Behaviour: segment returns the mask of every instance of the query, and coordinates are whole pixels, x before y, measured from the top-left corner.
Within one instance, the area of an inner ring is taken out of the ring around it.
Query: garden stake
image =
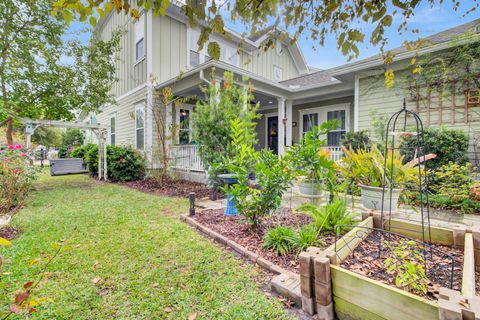
[[[190,205],[189,212],[189,216],[194,216],[195,214],[195,194],[196,193],[193,192],[189,193],[189,199]]]

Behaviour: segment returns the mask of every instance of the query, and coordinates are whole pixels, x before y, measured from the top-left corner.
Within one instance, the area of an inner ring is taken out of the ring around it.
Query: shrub
[[[263,239],[263,244],[264,248],[274,251],[277,255],[285,255],[292,252],[294,247],[293,246],[292,239],[294,235],[294,231],[293,228],[284,226],[279,226],[268,230]]]
[[[107,148],[107,171],[109,180],[116,182],[125,182],[143,179],[145,175],[145,160],[139,152],[130,147],[109,145]],[[89,167],[89,171],[93,174],[98,173],[98,146],[93,144],[86,153],[84,158]]]
[[[299,252],[305,251],[308,247],[313,246],[323,246],[324,242],[319,239],[319,228],[314,224],[303,225],[298,231],[297,230],[294,234],[292,238],[292,244],[296,251]]]
[[[372,142],[368,134],[368,131],[364,130],[356,132],[347,132],[342,138],[342,145],[344,146],[350,150],[356,151],[360,149],[370,149],[372,145]]]
[[[293,177],[293,172],[288,168],[289,161],[289,157],[279,157],[270,150],[255,151],[253,147],[249,142],[245,140],[245,131],[242,127],[240,118],[231,122],[231,134],[232,144],[235,148],[235,156],[230,159],[225,159],[224,167],[230,172],[236,175],[238,183],[224,188],[230,191],[234,199],[237,208],[241,214],[245,216],[248,222],[253,225],[257,224],[259,218],[269,214],[280,206],[283,195],[291,184]],[[252,172],[256,178],[256,186],[251,185]]]
[[[450,162],[454,162],[462,165],[468,162],[468,157],[469,139],[463,130],[449,130],[442,127],[438,128],[430,127],[424,130],[424,136],[427,154],[431,153],[436,154],[437,157],[426,162],[427,168],[432,169],[436,169],[443,165],[446,165]],[[400,150],[407,161],[413,159],[415,153],[415,149],[417,145],[417,137],[413,136],[404,136],[401,141]]]
[[[319,208],[313,205],[309,204],[304,204],[297,209],[302,212],[306,212],[310,213],[314,221],[314,223],[319,230],[325,232],[330,232],[335,231],[337,226],[346,225],[352,225],[354,222],[354,216],[350,213],[347,212],[347,208],[346,201],[338,198],[335,198],[332,202],[327,204],[324,206]]]
[[[28,196],[32,187],[32,184],[36,177],[36,169],[32,166],[30,164],[26,154],[22,150],[22,145],[17,145],[15,146],[9,146],[7,150],[0,150],[0,185],[2,186],[0,189],[0,215],[6,214],[16,207],[22,205]]]
[[[75,158],[82,158],[85,162],[86,160],[87,154],[90,149],[94,148],[95,144],[88,144],[74,148],[70,154],[70,157]]]
[[[58,157],[61,158],[67,158],[68,156],[69,151],[68,146],[64,145],[63,145],[59,147],[58,153]]]

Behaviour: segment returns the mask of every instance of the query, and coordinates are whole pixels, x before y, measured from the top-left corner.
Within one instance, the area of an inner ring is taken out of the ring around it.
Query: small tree
[[[231,144],[232,138],[230,130],[232,121],[236,119],[241,119],[240,125],[244,133],[245,143],[252,146],[257,143],[256,132],[256,121],[259,117],[256,111],[258,110],[260,104],[253,104],[252,86],[248,85],[245,78],[243,86],[238,86],[233,83],[233,74],[229,72],[224,72],[224,79],[222,83],[213,80],[209,86],[203,90],[205,94],[205,99],[198,102],[196,108],[192,114],[193,136],[194,140],[200,145],[200,157],[207,170],[210,186],[215,189],[220,185],[217,177],[218,173],[226,169],[219,165],[224,159],[233,157],[235,150]]]

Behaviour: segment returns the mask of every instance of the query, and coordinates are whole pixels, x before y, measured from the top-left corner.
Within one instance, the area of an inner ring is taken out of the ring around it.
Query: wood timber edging
[[[180,219],[201,232],[214,240],[219,243],[229,247],[242,256],[246,258],[260,267],[274,274],[285,274],[293,276],[298,276],[298,274],[285,269],[275,264],[268,260],[261,257],[256,253],[246,249],[246,248],[232,240],[201,224],[194,219],[188,216],[188,214],[184,214],[180,216]]]

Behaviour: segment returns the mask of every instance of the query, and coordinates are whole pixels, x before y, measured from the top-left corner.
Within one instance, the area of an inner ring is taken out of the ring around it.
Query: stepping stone
[[[300,284],[300,276],[296,274],[281,274],[273,277],[270,285],[271,285],[272,290],[281,295],[293,301],[297,305],[301,307],[302,303]]]

